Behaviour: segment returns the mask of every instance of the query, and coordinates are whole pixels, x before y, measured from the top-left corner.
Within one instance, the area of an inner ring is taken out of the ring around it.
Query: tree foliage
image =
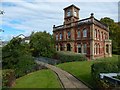
[[[110,38],[112,41],[113,53],[116,53],[117,51],[117,54],[120,54],[120,50],[119,52],[120,48],[120,38],[119,40],[120,36],[120,27],[119,23],[115,23],[113,19],[106,17],[105,18],[101,18],[100,22],[101,21],[103,23],[107,24],[109,27]]]
[[[25,75],[25,73],[31,70],[35,65],[35,64],[32,57],[30,53],[28,44],[21,43],[21,39],[19,38],[13,38],[4,48],[3,46],[2,53],[2,59],[3,59],[2,61],[3,69],[11,69],[15,70],[16,76],[17,77],[19,77]]]
[[[32,33],[31,35],[30,42],[30,46],[32,54],[34,57],[40,57],[38,56],[48,57],[52,57],[53,56],[55,52],[54,45],[54,40],[53,36],[48,33],[47,34],[44,30],[44,32],[40,32]]]

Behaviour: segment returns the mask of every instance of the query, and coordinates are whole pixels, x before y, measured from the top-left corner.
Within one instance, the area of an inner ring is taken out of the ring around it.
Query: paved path
[[[59,68],[49,64],[41,62],[42,61],[35,61],[39,64],[41,64],[50,69],[54,71],[58,76],[63,86],[63,88],[68,89],[72,88],[76,88],[76,89],[77,90],[77,88],[79,89],[83,89],[90,90],[90,88],[89,88],[84,84],[77,79],[67,72]]]

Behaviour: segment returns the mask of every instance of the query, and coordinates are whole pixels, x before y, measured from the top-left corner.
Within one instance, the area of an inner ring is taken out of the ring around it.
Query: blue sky
[[[93,2],[96,0],[91,0],[88,2],[84,2],[88,0],[81,0],[66,0],[66,3],[65,0],[59,0],[55,2],[56,1],[50,0],[3,0],[1,4],[0,5],[0,10],[4,10],[5,11],[4,15],[0,15],[0,28],[4,30],[4,32],[0,32],[0,37],[3,41],[6,40],[10,40],[11,38],[16,36],[20,34],[25,34],[23,35],[29,36],[30,35],[32,31],[46,31],[52,34],[52,30],[53,25],[59,25],[63,24],[63,18],[64,20],[63,14],[64,16],[63,8],[64,8],[72,4],[73,4],[80,8],[80,13],[79,11],[80,17],[80,19],[82,19],[90,17],[90,13],[94,13],[95,18],[96,18],[99,20],[104,17],[109,17],[115,21],[116,23],[118,20],[118,0],[111,0],[104,2],[106,0],[101,0],[97,2]],[[115,2],[112,2],[113,1]]]

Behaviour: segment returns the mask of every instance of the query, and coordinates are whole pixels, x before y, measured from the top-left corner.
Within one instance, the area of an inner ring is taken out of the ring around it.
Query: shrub
[[[110,86],[110,85],[105,83],[103,79],[102,81],[100,78],[100,75],[98,74],[103,73],[118,73],[120,69],[118,63],[118,61],[112,62],[114,61],[109,61],[111,62],[100,62],[94,63],[91,67],[91,73],[93,78],[96,83],[96,87],[101,88],[101,87],[104,88],[109,88]]]
[[[118,56],[118,66],[120,72],[120,56]]]
[[[15,66],[15,73],[16,77],[20,77],[26,75],[26,74],[31,72],[34,71],[34,67],[37,65],[35,64],[33,59],[31,55],[30,57],[29,53],[28,55],[23,55],[18,57],[18,62]]]
[[[28,73],[29,72],[31,72],[35,66],[36,65],[29,50],[29,45],[21,43],[21,39],[19,38],[13,38],[4,48],[3,46],[2,53],[2,61],[3,69],[13,69],[15,72],[15,76],[18,77],[22,76]]]
[[[5,88],[10,87],[14,84],[15,80],[15,74],[14,70],[8,69],[4,69],[6,70],[2,70],[2,88]]]
[[[57,52],[54,58],[60,60],[61,63],[75,61],[84,61],[88,59],[83,55],[70,52],[65,52],[61,51],[63,52]]]

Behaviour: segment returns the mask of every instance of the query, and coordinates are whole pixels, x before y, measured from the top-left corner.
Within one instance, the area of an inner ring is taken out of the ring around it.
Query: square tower
[[[71,5],[63,9],[64,11],[64,24],[68,24],[79,20],[79,11],[80,9],[74,5]]]

